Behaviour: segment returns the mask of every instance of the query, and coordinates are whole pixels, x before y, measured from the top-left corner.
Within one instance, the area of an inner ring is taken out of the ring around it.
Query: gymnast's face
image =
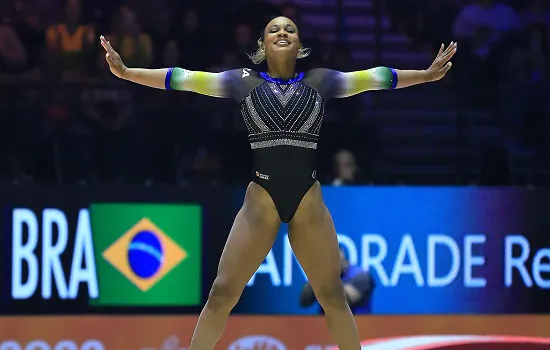
[[[296,58],[301,47],[301,44],[299,39],[297,26],[293,21],[285,17],[277,17],[268,23],[264,31],[264,39],[263,43],[266,54],[266,57],[275,57],[279,55],[292,55],[292,57]]]

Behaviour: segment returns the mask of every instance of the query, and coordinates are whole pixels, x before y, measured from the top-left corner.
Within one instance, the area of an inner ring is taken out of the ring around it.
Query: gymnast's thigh
[[[269,195],[262,187],[255,183],[251,183],[247,189],[243,206],[237,215],[232,227],[221,257],[215,284],[229,286],[242,290],[250,279],[271,249],[276,238],[281,222],[277,211]]]

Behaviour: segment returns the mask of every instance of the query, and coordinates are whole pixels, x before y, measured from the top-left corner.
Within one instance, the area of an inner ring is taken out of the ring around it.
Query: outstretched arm
[[[146,69],[140,68],[129,68],[125,66],[120,56],[111,46],[104,36],[100,36],[101,44],[106,51],[106,59],[112,73],[119,78],[150,87],[160,89],[184,91],[190,91],[209,96],[226,98],[231,96],[228,86],[228,72],[214,73],[187,70],[180,68]]]
[[[334,97],[341,98],[352,96],[366,91],[375,90],[387,90],[404,88],[428,82],[440,80],[452,67],[450,60],[456,52],[457,48],[457,44],[452,42],[446,49],[443,44],[436,58],[428,70],[401,70],[385,67],[378,67],[367,70],[343,73],[344,72],[336,72]]]

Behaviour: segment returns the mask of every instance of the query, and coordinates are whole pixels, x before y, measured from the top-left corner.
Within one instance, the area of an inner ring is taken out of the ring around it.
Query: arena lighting
[[[523,350],[542,350],[550,348],[550,338],[523,337],[511,336],[468,335],[419,335],[421,336],[398,337],[393,338],[377,339],[362,342],[362,350],[432,350],[439,349],[452,350],[456,349],[479,350],[513,350],[519,347]],[[337,350],[336,347],[330,350]]]

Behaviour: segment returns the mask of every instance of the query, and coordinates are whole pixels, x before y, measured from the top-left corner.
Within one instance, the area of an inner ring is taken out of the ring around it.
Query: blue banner
[[[372,274],[376,282],[371,308],[373,314],[455,314],[498,313],[540,313],[550,311],[550,248],[550,197],[548,192],[516,188],[396,187],[323,188],[325,201],[333,217],[340,242],[352,264],[360,266]],[[306,279],[292,253],[284,226],[269,255],[246,287],[242,298],[236,309],[237,313],[271,314],[314,314],[319,312],[319,307],[301,308],[298,303],[298,297]]]

